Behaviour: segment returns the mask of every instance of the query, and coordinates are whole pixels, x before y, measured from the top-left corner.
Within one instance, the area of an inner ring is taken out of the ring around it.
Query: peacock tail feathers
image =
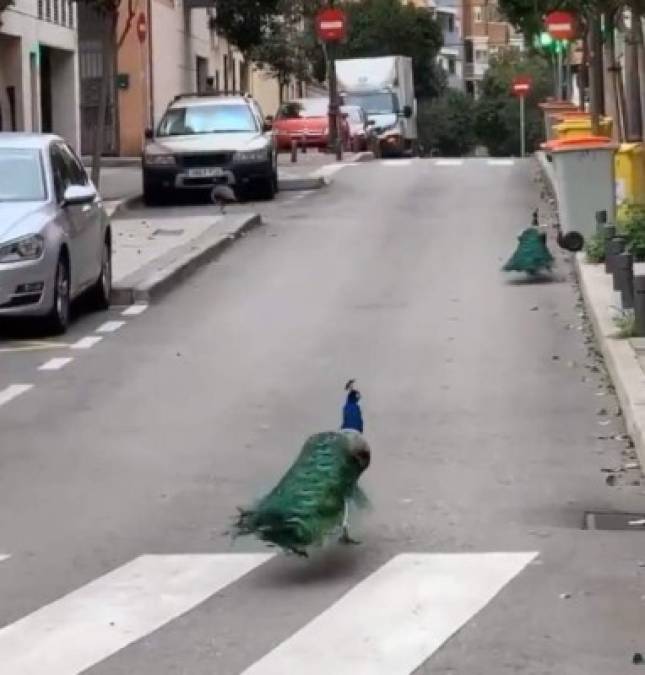
[[[530,227],[523,231],[519,237],[519,242],[517,248],[512,256],[503,267],[503,271],[513,271],[526,272],[530,274],[535,274],[544,269],[551,269],[554,260],[546,245],[546,236],[534,227]]]
[[[241,509],[234,525],[234,536],[254,535],[264,542],[280,547],[285,551],[305,555],[309,547],[321,545],[327,536],[342,524],[346,501],[351,501],[360,507],[367,505],[367,499],[356,483],[370,461],[370,448],[360,433],[349,431],[319,433],[307,439],[298,457],[273,490],[248,509]]]

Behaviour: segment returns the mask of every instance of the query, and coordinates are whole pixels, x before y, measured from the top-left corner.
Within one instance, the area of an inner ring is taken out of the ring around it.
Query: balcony
[[[485,63],[464,63],[464,79],[482,79],[487,71],[489,66],[487,62]]]

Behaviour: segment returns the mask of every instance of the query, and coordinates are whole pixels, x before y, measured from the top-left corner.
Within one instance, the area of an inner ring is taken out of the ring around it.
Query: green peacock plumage
[[[274,489],[249,509],[240,509],[233,531],[234,537],[253,534],[265,542],[279,547],[285,551],[307,556],[309,548],[321,545],[330,534],[342,526],[346,535],[346,520],[348,504],[352,500],[357,506],[363,506],[368,502],[358,486],[359,477],[370,463],[370,448],[361,434],[355,431],[342,430],[338,432],[318,433],[307,439],[298,457]]]
[[[554,260],[546,245],[546,236],[534,227],[530,227],[523,231],[519,237],[519,243],[513,255],[503,267],[503,271],[511,271],[526,272],[534,276],[542,270],[550,270],[553,264]]]

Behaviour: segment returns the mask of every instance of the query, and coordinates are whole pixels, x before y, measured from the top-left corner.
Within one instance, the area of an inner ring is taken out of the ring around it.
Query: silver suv
[[[206,95],[183,94],[175,97],[168,107],[155,133],[151,130],[146,131],[147,140],[142,160],[144,201],[150,205],[155,204],[174,191],[209,189],[220,182],[230,185],[240,197],[253,196],[269,199],[275,197],[278,187],[276,147],[270,125],[265,122],[260,107],[254,99],[247,95],[210,94]]]

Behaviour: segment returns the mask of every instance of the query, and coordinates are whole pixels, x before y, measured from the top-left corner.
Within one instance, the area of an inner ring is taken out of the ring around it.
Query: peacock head
[[[349,453],[357,463],[361,471],[361,472],[368,468],[371,460],[371,450],[369,445],[361,433],[353,430],[344,430],[343,432],[347,438],[349,446],[348,449]]]

